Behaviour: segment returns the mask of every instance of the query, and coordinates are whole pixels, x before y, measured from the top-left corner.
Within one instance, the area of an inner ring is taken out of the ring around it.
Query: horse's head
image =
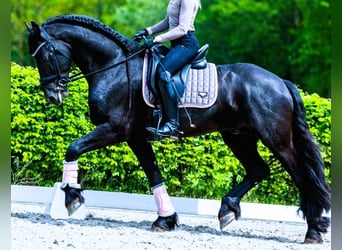
[[[70,70],[72,61],[71,58],[71,52],[70,45],[63,41],[53,37],[53,34],[49,35],[43,26],[39,27],[35,22],[31,22],[32,26],[26,25],[29,32],[28,41],[30,54],[35,58],[40,76],[40,83],[47,102],[60,105],[64,99],[68,96],[67,89],[67,84],[69,81],[68,75]]]

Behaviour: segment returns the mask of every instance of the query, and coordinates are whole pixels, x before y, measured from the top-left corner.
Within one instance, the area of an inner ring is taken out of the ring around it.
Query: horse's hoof
[[[83,203],[80,202],[79,198],[76,198],[76,199],[66,205],[66,207],[68,212],[68,216],[71,216],[73,214],[80,208]]]
[[[233,212],[231,212],[219,218],[220,226],[220,230],[221,230],[229,224],[235,219],[235,213]]]
[[[323,242],[323,240],[321,239],[315,239],[309,238],[305,238],[304,243],[305,244],[322,244]]]
[[[84,196],[83,198],[82,192],[83,190],[79,184],[75,184],[63,183],[61,187],[61,188],[65,193],[65,206],[67,210],[69,216],[70,216],[78,210],[85,201]]]
[[[226,196],[222,198],[221,207],[219,211],[218,217],[220,224],[220,228],[221,230],[229,224],[235,219],[236,221],[241,216],[241,212],[240,205],[239,206],[240,199],[236,197],[232,197]]]
[[[322,237],[320,233],[313,229],[309,229],[307,233],[306,234],[304,242],[306,244],[319,244],[323,243],[323,241]]]
[[[156,232],[159,233],[168,231],[172,231],[165,228],[159,227],[157,224],[156,226],[154,222],[152,225],[152,232]]]
[[[179,226],[178,221],[178,217],[177,213],[174,213],[173,215],[166,217],[164,217],[158,216],[157,220],[153,222],[152,227],[152,231],[155,232],[163,232],[170,231],[174,230],[176,226]]]

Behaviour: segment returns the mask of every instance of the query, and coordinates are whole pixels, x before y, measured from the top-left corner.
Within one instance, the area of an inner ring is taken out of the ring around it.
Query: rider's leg
[[[161,95],[163,102],[163,108],[166,120],[166,123],[161,126],[157,132],[156,128],[151,127],[147,127],[147,130],[160,136],[165,137],[178,137],[179,132],[179,111],[177,106],[178,102],[177,99],[177,95],[171,81],[167,79],[168,78],[167,74],[169,73],[162,72],[158,83]]]
[[[163,103],[163,108],[166,118],[165,124],[161,126],[159,130],[155,128],[151,127],[147,127],[147,130],[154,134],[164,137],[178,137],[179,133],[179,113],[177,105],[179,97],[173,84],[171,80],[171,75],[175,74],[178,71],[195,56],[197,52],[199,47],[198,42],[196,38],[193,34],[189,34],[179,39],[172,41],[172,45],[168,53],[161,62],[162,66],[158,66],[157,73],[160,79],[158,83],[160,90]]]

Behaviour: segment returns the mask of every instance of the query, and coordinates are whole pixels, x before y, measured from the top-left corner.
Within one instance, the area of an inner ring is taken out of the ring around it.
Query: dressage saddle
[[[209,46],[208,44],[204,44],[198,51],[196,56],[188,63],[181,69],[171,77],[171,79],[177,92],[177,97],[180,98],[183,96],[184,92],[185,84],[187,77],[190,68],[195,69],[204,69],[207,65],[207,61],[205,57],[207,53]],[[161,61],[169,51],[169,48],[162,44],[157,44],[152,47],[149,52],[148,58],[147,75],[147,83],[148,87],[154,96],[157,101],[159,98],[159,92],[156,83],[156,70]]]

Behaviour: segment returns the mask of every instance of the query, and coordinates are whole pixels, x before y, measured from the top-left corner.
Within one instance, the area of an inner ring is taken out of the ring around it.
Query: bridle
[[[63,55],[68,58],[70,58],[61,52],[57,50],[55,46],[53,44],[50,37],[46,31],[44,27],[41,27],[41,35],[44,40],[44,42],[40,44],[37,48],[32,54],[34,58],[40,50],[45,46],[47,49],[52,60],[53,65],[55,74],[46,77],[40,78],[40,83],[41,89],[50,89],[52,88],[48,86],[48,83],[55,82],[56,88],[52,89],[53,90],[57,92],[58,92],[59,98],[61,98],[61,94],[62,92],[67,90],[67,84],[69,80],[68,77],[62,74],[60,64],[57,58],[57,52],[61,53]]]
[[[96,70],[92,72],[85,74],[81,72],[75,74],[70,77],[62,73],[61,69],[60,64],[57,57],[57,52],[66,57],[70,59],[70,57],[66,55],[56,48],[52,42],[50,37],[45,28],[41,25],[41,35],[44,40],[44,42],[40,44],[32,54],[34,58],[40,50],[44,47],[46,47],[52,60],[53,65],[55,74],[46,77],[40,78],[40,83],[41,89],[49,89],[54,91],[58,93],[59,99],[61,102],[61,94],[67,90],[67,85],[69,82],[73,82],[85,77],[91,76],[117,66],[127,61],[146,50],[144,47],[128,56],[124,59],[114,64],[108,66],[104,68]],[[56,87],[53,89],[47,85],[52,82],[54,82]]]

